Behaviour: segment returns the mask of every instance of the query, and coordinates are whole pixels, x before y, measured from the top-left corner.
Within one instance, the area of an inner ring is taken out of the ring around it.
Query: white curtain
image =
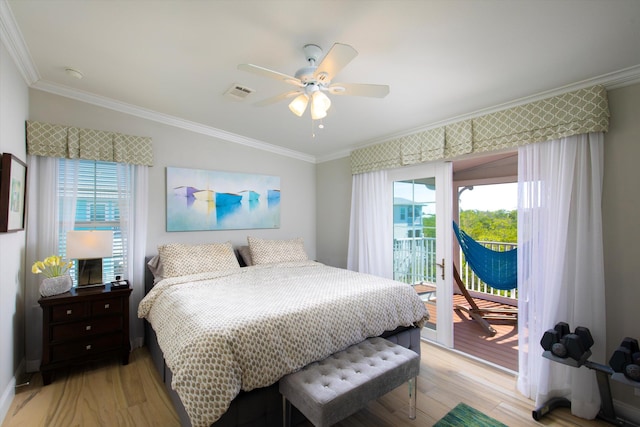
[[[148,187],[148,167],[138,165],[118,164],[117,168],[118,178],[118,198],[120,214],[120,225],[123,242],[124,278],[128,279],[133,290],[129,300],[130,337],[133,348],[142,346],[144,341],[144,328],[143,321],[137,317],[137,308],[139,303],[144,296],[144,264],[147,228],[147,219],[148,205],[147,201]]]
[[[540,341],[545,331],[561,321],[568,322],[572,332],[578,325],[589,328],[595,342],[590,360],[606,363],[604,272],[601,209],[601,199],[603,172],[603,133],[591,133],[540,143],[526,145],[519,148],[518,224],[519,358],[518,389],[527,397],[535,399],[537,408],[550,398],[564,396],[572,401],[572,414],[589,420],[596,416],[600,407],[600,398],[594,372],[586,368],[573,368],[543,358]]]
[[[28,330],[41,331],[42,323],[42,310],[37,302],[40,297],[39,292],[40,276],[29,273],[32,263],[54,254],[58,254],[59,238],[65,238],[66,232],[74,228],[78,181],[78,160],[33,156],[28,156],[29,207],[28,211],[27,248],[26,260],[29,271],[27,278],[27,289],[25,301],[27,317],[26,321]],[[137,305],[144,295],[144,257],[146,241],[147,217],[148,167],[118,164],[118,181],[120,218],[124,247],[124,276],[130,280],[133,290],[130,299],[130,338],[133,348],[143,345],[144,332],[143,323],[137,316]],[[27,370],[31,372],[39,369],[39,362],[41,355],[41,332],[27,335]],[[65,189],[62,197],[58,197],[58,186]],[[57,170],[64,167],[64,173],[59,175]],[[126,186],[130,186],[130,197],[125,190]],[[61,222],[58,221],[60,211],[62,215]]]
[[[347,269],[375,275],[387,278],[393,278],[393,264],[392,203],[392,195],[391,184],[388,180],[387,171],[378,171],[354,175],[352,183],[352,196]]]
[[[56,213],[58,209],[57,195],[54,187],[57,180],[57,159],[34,156],[28,156],[27,160],[28,170],[28,198],[26,244],[26,261],[27,265],[25,303],[25,322],[27,331],[33,331],[26,334],[26,358],[27,362],[26,371],[31,372],[39,370],[42,340],[42,311],[38,303],[39,296],[39,285],[42,278],[38,275],[31,274],[31,267],[35,261],[41,260],[50,255],[57,254],[58,242],[58,221],[56,221]]]

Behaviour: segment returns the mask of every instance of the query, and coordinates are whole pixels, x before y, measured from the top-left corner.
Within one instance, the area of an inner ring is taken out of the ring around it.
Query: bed
[[[138,308],[138,316],[146,320],[147,343],[157,368],[170,393],[183,425],[206,426],[276,425],[281,423],[281,402],[277,387],[278,378],[372,336],[382,336],[420,353],[419,331],[429,316],[424,305],[411,286],[390,280],[324,265],[308,259],[301,239],[283,240],[250,239],[248,246],[242,249],[246,256],[238,256],[230,243],[201,245],[169,244],[158,247],[158,255],[149,261],[154,278],[147,281],[147,291]]]

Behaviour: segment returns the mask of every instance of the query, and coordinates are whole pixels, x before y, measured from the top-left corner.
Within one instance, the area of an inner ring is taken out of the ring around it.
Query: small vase
[[[64,275],[50,278],[45,278],[42,282],[39,289],[41,296],[45,297],[60,294],[66,292],[70,290],[72,286],[72,280],[69,274]]]

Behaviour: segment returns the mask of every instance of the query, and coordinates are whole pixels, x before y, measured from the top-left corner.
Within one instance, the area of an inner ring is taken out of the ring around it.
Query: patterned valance
[[[444,145],[445,137],[444,128],[438,128],[417,133],[399,138],[401,153],[401,161],[403,165],[407,165],[442,158],[444,154]]]
[[[607,132],[609,124],[609,112],[606,90],[601,86],[594,86],[471,119],[420,132],[353,151],[351,155],[352,174],[355,174],[415,164],[432,160],[453,158],[466,153],[495,151],[527,144],[592,132]]]
[[[50,157],[95,160],[153,166],[152,140],[148,137],[144,137],[125,135],[113,132],[78,128],[40,122],[27,121],[27,154]]]

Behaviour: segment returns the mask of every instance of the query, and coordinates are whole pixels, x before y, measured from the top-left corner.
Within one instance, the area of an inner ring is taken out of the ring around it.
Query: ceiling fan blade
[[[321,82],[327,82],[333,79],[336,74],[358,55],[358,52],[352,47],[348,45],[339,43],[335,43],[319,64],[314,74],[315,77]]]
[[[388,85],[367,84],[347,83],[337,83],[331,85],[328,89],[330,93],[337,95],[360,96],[382,98],[389,94],[390,89]]]
[[[251,64],[239,64],[237,68],[240,70],[249,72],[266,77],[275,79],[280,80],[285,82],[296,86],[303,87],[304,85],[300,80],[295,77],[291,76],[259,66]]]
[[[283,93],[263,100],[258,102],[254,103],[255,106],[265,106],[269,105],[274,104],[281,101],[298,95],[302,93],[302,91],[291,91],[289,92]]]

